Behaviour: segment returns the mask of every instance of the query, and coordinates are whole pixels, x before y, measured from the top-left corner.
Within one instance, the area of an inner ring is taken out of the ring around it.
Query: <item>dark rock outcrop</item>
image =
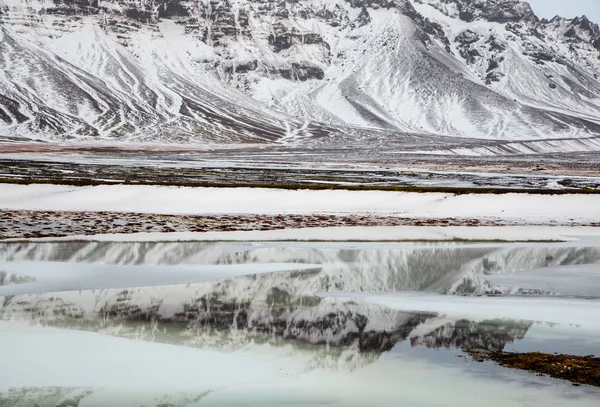
[[[354,24],[355,27],[360,27],[364,26],[368,24],[372,21],[371,17],[368,12],[368,10],[364,7],[363,6],[360,13],[357,17],[353,24]]]
[[[325,74],[323,69],[308,62],[293,62],[290,68],[283,68],[278,71],[283,78],[291,80],[304,81],[312,79],[320,80],[324,78]]]

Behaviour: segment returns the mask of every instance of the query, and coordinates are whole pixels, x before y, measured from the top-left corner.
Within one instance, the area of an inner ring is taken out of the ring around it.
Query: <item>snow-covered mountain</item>
[[[407,133],[494,139],[537,139],[582,138],[600,135],[600,28],[586,18],[538,20],[527,3],[511,0],[207,0],[0,0],[0,139],[28,138],[54,140],[79,139],[172,142],[290,142],[362,140],[367,137],[398,138]]]

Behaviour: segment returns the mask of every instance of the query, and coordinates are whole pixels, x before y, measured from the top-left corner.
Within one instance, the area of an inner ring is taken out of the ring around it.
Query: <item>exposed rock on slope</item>
[[[537,139],[587,137],[600,135],[600,28],[586,18],[539,20],[527,3],[511,0],[310,0],[235,0],[213,1],[162,0],[131,2],[119,0],[54,0],[50,1],[0,0],[0,137],[7,139],[24,137],[53,140],[80,139],[175,142],[303,142],[317,138],[328,141],[397,138],[406,132],[492,139]]]

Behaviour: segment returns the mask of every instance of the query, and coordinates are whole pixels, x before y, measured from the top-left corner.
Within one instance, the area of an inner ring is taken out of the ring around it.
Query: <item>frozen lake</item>
[[[77,406],[230,406],[265,405],[397,406],[399,401],[414,406],[598,406],[600,390],[589,386],[576,387],[567,382],[471,360],[465,352],[474,350],[559,353],[600,356],[600,296],[596,289],[600,270],[600,248],[591,240],[562,243],[500,244],[407,243],[175,242],[40,242],[0,243],[0,344],[2,363],[0,371],[0,406],[54,406],[75,400]]]

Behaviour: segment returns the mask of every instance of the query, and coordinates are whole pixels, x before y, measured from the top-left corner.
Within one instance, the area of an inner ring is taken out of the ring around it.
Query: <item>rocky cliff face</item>
[[[600,134],[600,29],[586,18],[539,20],[527,3],[512,0],[342,0],[329,1],[241,0],[206,1],[168,0],[139,1],[107,0],[58,0],[46,1],[0,0],[0,135],[4,138],[81,139],[186,142],[306,142],[317,139],[335,142],[344,139],[359,142],[366,137],[401,137],[405,132],[497,139],[534,139],[588,137]]]
[[[528,3],[517,0],[417,0],[416,2],[430,5],[450,16],[466,22],[472,22],[478,20],[482,20],[504,24],[509,22],[536,23],[540,21],[535,15]]]

